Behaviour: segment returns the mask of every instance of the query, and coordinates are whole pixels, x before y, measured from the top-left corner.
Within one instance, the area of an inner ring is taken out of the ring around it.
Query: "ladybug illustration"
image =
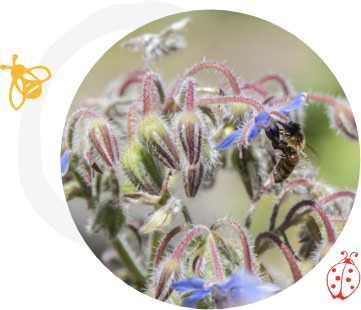
[[[355,257],[359,256],[357,252],[352,252],[349,256],[346,251],[342,251],[341,254],[346,256],[338,263],[333,266],[329,271],[326,278],[328,289],[331,295],[334,299],[339,297],[342,301],[347,298],[356,290],[360,283],[360,273],[358,269],[351,258],[354,254]]]

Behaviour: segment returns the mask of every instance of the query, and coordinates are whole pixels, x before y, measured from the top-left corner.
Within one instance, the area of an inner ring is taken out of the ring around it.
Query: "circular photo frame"
[[[309,47],[286,31],[266,21],[240,13],[207,10],[182,13],[166,17],[139,28],[115,44],[92,68],[79,89],[70,108],[61,145],[61,166],[64,190],[72,216],[87,244],[104,265],[123,281],[143,293],[167,303],[196,308],[225,308],[245,305],[270,297],[302,279],[327,254],[345,225],[353,205],[359,174],[359,144],[355,119],[341,86],[325,64]]]

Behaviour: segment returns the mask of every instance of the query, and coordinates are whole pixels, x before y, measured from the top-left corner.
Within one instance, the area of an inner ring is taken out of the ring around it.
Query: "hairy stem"
[[[282,89],[283,92],[287,97],[290,93],[289,87],[287,84],[286,80],[282,77],[278,75],[274,74],[270,74],[272,75],[267,75],[263,77],[256,82],[259,84],[263,84],[269,81],[275,81],[279,83]]]
[[[189,229],[189,225],[183,225],[173,228],[171,231],[166,234],[160,242],[155,255],[154,264],[154,268],[158,267],[159,264],[165,253],[165,251],[171,239],[179,233],[181,232]]]
[[[193,76],[194,75],[198,72],[204,69],[207,69],[212,68],[217,70],[224,74],[224,75],[227,79],[235,95],[239,95],[240,93],[240,89],[237,80],[231,71],[225,66],[217,62],[213,61],[204,61],[193,66],[185,75],[185,77]]]
[[[319,203],[311,200],[303,200],[298,203],[292,207],[286,215],[284,220],[277,230],[281,231],[287,229],[288,225],[291,221],[293,217],[299,209],[304,208],[302,207],[308,206],[318,213],[324,225],[326,231],[328,244],[330,244],[331,245],[335,243],[336,239],[336,234],[331,222],[328,216]]]
[[[222,97],[217,97],[201,98],[196,101],[196,103],[201,105],[210,104],[221,104],[238,103],[242,103],[250,106],[254,108],[259,112],[263,112],[265,111],[265,107],[257,101],[254,99],[248,97],[240,96],[220,96]]]
[[[255,246],[258,246],[263,239],[267,239],[271,241],[277,245],[280,249],[285,257],[290,267],[294,281],[295,282],[296,282],[302,278],[302,274],[300,269],[297,264],[296,260],[292,253],[292,252],[280,238],[274,234],[269,232],[263,232],[258,235],[255,240]]]
[[[139,267],[138,265],[137,267],[136,261],[128,252],[126,248],[121,241],[117,238],[116,238],[112,240],[112,245],[115,250],[117,253],[120,260],[129,273],[131,277],[135,280],[140,287],[142,287],[145,283],[146,278],[145,277]]]
[[[283,190],[278,196],[275,205],[274,205],[272,214],[270,218],[270,221],[269,230],[272,231],[274,230],[279,210],[282,204],[287,196],[293,188],[301,185],[305,185],[306,186],[310,184],[308,179],[296,179],[291,181],[290,181]]]
[[[210,230],[215,230],[222,226],[227,226],[235,230],[239,237],[240,238],[243,249],[244,261],[245,268],[248,272],[252,273],[252,258],[248,241],[246,234],[243,229],[238,223],[231,219],[221,219],[216,222],[211,226]]]
[[[224,276],[222,268],[222,264],[221,264],[218,252],[216,246],[215,241],[212,234],[209,234],[208,238],[208,242],[210,249],[211,257],[213,266],[217,280],[222,281],[224,280]]]

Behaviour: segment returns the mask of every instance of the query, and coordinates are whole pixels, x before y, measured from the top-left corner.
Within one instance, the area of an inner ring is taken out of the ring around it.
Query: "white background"
[[[167,309],[175,307],[154,300],[125,285],[109,272],[95,257],[87,246],[83,243],[67,209],[61,186],[59,166],[59,142],[66,115],[74,94],[85,75],[96,61],[111,45],[133,29],[125,30],[116,29],[86,44],[59,67],[53,77],[43,102],[27,102],[20,111],[13,110],[8,101],[8,90],[11,82],[9,71],[0,71],[0,192],[1,196],[0,231],[1,243],[0,266],[0,309],[101,309],[137,307],[145,307],[153,309]],[[214,9],[230,10],[253,15],[271,22],[289,31],[312,48],[329,67],[336,77],[347,95],[359,126],[361,97],[360,92],[361,51],[359,43],[361,24],[357,0],[329,1],[230,0],[201,2],[164,0],[159,2],[177,5],[179,10]],[[47,65],[39,62],[54,43],[87,17],[108,6],[128,2],[122,1],[32,1],[2,1],[0,5],[0,64],[11,64],[12,53],[20,54],[18,62],[26,66]],[[345,301],[332,299],[327,289],[325,277],[330,267],[339,261],[341,251],[359,252],[360,256],[354,261],[361,270],[361,215],[358,195],[351,216],[336,244],[322,262],[302,280],[276,296],[241,309],[288,308],[298,309],[321,306],[330,309],[345,307],[358,310],[361,303],[361,287]],[[41,195],[48,197],[40,181],[38,186],[36,171],[30,165],[24,167],[25,159],[39,153],[42,164],[38,171],[45,177],[64,209],[56,209],[57,220],[48,222],[41,212],[52,211],[52,202],[44,198],[44,205],[34,205],[34,201],[42,203]],[[26,126],[40,126],[42,137],[28,136],[21,127],[26,120]],[[30,109],[38,109],[40,117],[29,122]],[[24,180],[28,170],[33,181],[30,187]],[[32,147],[32,139],[41,141],[41,149]],[[21,147],[26,135],[27,147]],[[30,191],[39,196],[38,200],[32,197]],[[78,35],[88,36],[86,30]],[[142,1],[128,1],[133,4]],[[139,17],[134,13],[134,21]],[[145,22],[140,21],[138,27]]]

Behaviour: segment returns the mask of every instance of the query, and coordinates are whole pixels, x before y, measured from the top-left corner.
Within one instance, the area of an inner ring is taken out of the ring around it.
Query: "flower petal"
[[[206,297],[210,292],[210,289],[201,289],[203,290],[198,290],[193,293],[189,296],[185,298],[182,302],[181,306],[186,307],[192,308],[196,308],[197,302],[202,299]]]
[[[222,295],[226,294],[227,292],[228,291],[234,288],[239,289],[242,287],[243,283],[242,276],[239,274],[234,274],[228,281],[223,283],[217,284],[216,285],[218,289]]]
[[[289,104],[283,107],[279,110],[279,112],[286,115],[292,111],[300,107],[306,106],[306,103],[307,93],[302,92],[304,93],[299,93]]]
[[[269,122],[271,117],[269,113],[265,112],[260,112],[255,118],[255,124],[264,128],[269,127],[270,122]]]
[[[203,289],[205,281],[199,278],[193,277],[194,278],[189,278],[177,281],[172,284],[172,288],[180,292],[187,292],[189,291]]]
[[[238,306],[243,305],[255,302],[271,296],[275,293],[279,291],[279,287],[271,283],[262,282],[258,282],[255,276],[251,274],[246,272],[242,272],[241,274],[234,274],[227,282],[216,285],[222,297],[227,296],[227,305]],[[222,302],[222,299],[216,299],[217,303]],[[223,297],[223,303],[225,300]]]
[[[243,128],[241,128],[237,130],[228,135],[223,141],[214,148],[216,150],[223,150],[229,148],[236,140],[238,138],[242,135]]]
[[[61,156],[61,175],[64,176],[67,172],[69,167],[70,161],[70,151],[67,149],[66,149]]]
[[[256,138],[260,132],[260,131],[259,127],[255,124],[254,124],[249,128],[248,135],[247,133],[248,140],[252,140]]]

